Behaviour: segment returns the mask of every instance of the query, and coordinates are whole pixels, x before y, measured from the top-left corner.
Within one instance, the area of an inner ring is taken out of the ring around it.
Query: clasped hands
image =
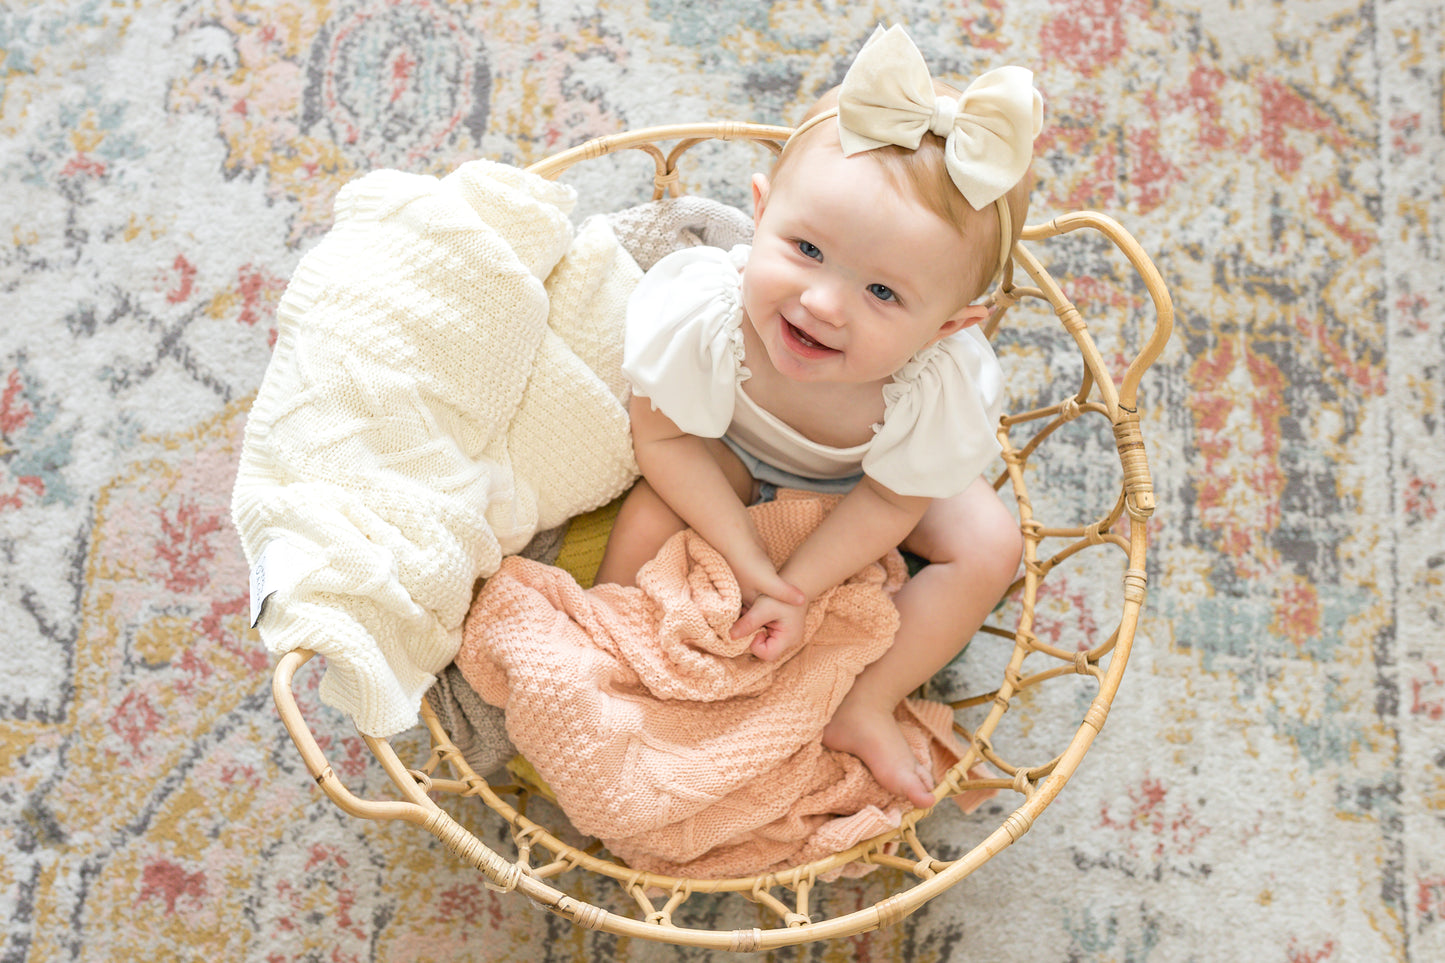
[[[754,636],[749,646],[749,652],[762,661],[774,661],[789,653],[802,642],[808,601],[804,592],[775,575],[751,594],[751,600],[731,629],[730,636],[733,640]],[[744,599],[748,598],[750,593],[744,587]]]

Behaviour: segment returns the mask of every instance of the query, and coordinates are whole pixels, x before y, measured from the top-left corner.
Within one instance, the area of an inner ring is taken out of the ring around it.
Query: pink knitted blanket
[[[504,709],[508,735],[548,784],[577,830],[602,839],[614,854],[639,870],[717,878],[758,873],[821,858],[896,825],[908,802],[885,792],[856,757],[822,748],[821,732],[858,672],[887,649],[899,620],[890,598],[908,576],[896,551],[817,599],[808,612],[804,644],[787,660],[767,664],[747,654],[747,640],[730,640],[727,632],[741,610],[738,586],[722,556],[690,530],[673,537],[639,574],[637,589],[604,584],[585,591],[563,570],[511,556],[485,585],[469,614],[457,663],[480,697]],[[779,564],[817,525],[837,500],[786,492],[779,500],[749,509],[765,542]],[[960,758],[948,706],[910,699],[898,714],[916,754],[940,774]]]

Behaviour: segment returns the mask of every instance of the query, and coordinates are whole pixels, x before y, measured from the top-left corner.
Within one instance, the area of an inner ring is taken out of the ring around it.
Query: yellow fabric
[[[566,571],[584,588],[592,587],[605,549],[610,531],[621,505],[622,499],[618,498],[612,502],[591,512],[575,517],[570,523],[558,556],[554,564]]]
[[[554,803],[558,800],[551,788],[526,758],[519,754],[506,764],[507,771],[520,783]]]

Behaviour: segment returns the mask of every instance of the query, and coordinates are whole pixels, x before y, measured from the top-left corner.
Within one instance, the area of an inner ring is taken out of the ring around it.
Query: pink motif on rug
[[[712,877],[747,875],[822,858],[896,826],[909,804],[880,787],[858,758],[822,747],[822,730],[860,670],[885,652],[897,630],[898,616],[890,598],[908,577],[900,555],[892,553],[818,598],[808,610],[804,644],[783,662],[763,663],[727,635],[740,610],[740,591],[724,558],[697,535],[687,530],[673,537],[639,574],[637,589],[604,584],[585,591],[563,570],[512,556],[486,584],[468,616],[457,664],[482,698],[504,709],[510,739],[547,782],[577,830],[598,837],[629,866],[667,874]],[[776,564],[790,555],[838,500],[786,492],[778,500],[749,510]],[[951,730],[952,711],[940,703],[908,699],[897,716],[915,752],[939,777],[962,756]],[[958,803],[970,811],[992,792],[961,796]]]

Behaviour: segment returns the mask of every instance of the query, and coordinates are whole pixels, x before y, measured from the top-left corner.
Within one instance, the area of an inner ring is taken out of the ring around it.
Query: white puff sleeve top
[[[724,436],[768,464],[806,477],[835,478],[862,472],[901,495],[940,498],[960,494],[1002,450],[994,433],[1002,408],[1003,373],[992,348],[977,327],[969,327],[918,352],[884,388],[885,413],[869,443],[844,449],[820,445],[757,406],[741,387],[747,379],[740,272],[750,248],[740,245],[727,252],[712,247],[695,247],[669,254],[648,271],[632,295],[627,315],[623,367],[636,395],[643,396],[686,433],[709,438]]]

